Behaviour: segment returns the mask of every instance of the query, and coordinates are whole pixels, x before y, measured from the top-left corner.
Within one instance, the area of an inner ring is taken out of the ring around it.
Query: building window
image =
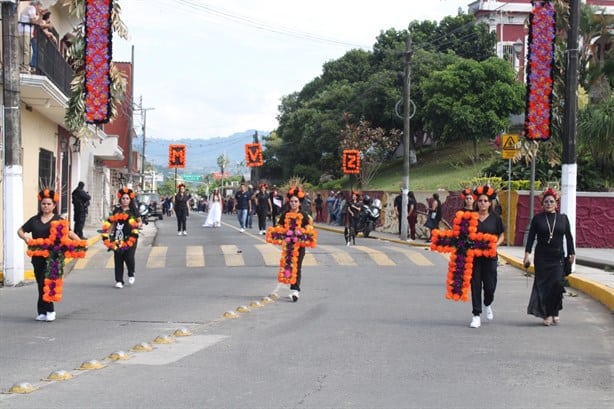
[[[55,190],[55,159],[52,152],[44,149],[41,149],[39,153],[39,164],[38,168],[39,172],[38,176],[39,182],[39,190],[46,188],[50,188]]]
[[[514,61],[515,57],[514,52],[514,45],[512,44],[504,44],[503,47],[503,59],[507,61],[513,66],[515,66],[515,62]]]

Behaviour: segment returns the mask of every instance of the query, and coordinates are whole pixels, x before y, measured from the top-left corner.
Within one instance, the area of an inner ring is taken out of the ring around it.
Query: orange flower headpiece
[[[490,201],[492,201],[497,198],[496,197],[496,193],[495,189],[491,186],[487,185],[480,185],[474,189],[473,193],[476,197],[476,198],[482,195],[486,195]]]
[[[268,188],[268,184],[264,183],[260,183],[262,184],[259,184],[259,188],[263,188],[266,189]]]
[[[126,187],[124,187],[119,190],[117,194],[117,198],[121,198],[124,194],[128,194],[131,200],[134,199],[135,199],[135,193],[130,189]]]
[[[42,201],[42,199],[47,198],[48,198],[52,199],[54,203],[58,203],[59,199],[59,194],[53,190],[46,188],[39,192],[38,197],[38,202]]]
[[[293,196],[295,196],[302,202],[305,196],[305,194],[301,188],[299,187],[293,186],[288,190],[287,194],[287,198],[289,199]]]
[[[470,188],[465,188],[465,189],[461,191],[460,196],[462,200],[465,200],[467,197],[472,196],[475,201],[477,198]]]
[[[554,189],[550,187],[549,186],[542,194],[542,201],[548,196],[552,196],[556,202],[559,198],[558,192]]]
[[[177,187],[178,191],[181,187],[183,187],[185,188],[185,184],[181,183],[177,185]]]

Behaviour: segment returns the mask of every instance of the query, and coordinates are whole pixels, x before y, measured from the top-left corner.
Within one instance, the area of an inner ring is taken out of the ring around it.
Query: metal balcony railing
[[[74,75],[74,72],[60,51],[60,42],[57,32],[53,31],[56,43],[48,37],[38,25],[30,25],[34,35],[31,39],[31,48],[19,47],[24,50],[23,61],[28,61],[33,74],[38,75],[44,75],[52,82],[68,97],[70,96],[70,83]],[[25,43],[26,39],[22,36],[18,36],[18,40]]]

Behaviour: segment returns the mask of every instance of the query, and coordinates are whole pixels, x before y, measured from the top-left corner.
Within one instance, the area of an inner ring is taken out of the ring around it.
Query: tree
[[[458,58],[458,61],[442,70],[432,73],[422,84],[423,93],[429,96],[424,108],[427,128],[432,131],[439,141],[452,141],[470,138],[473,142],[474,150],[473,161],[478,161],[478,144],[481,140],[490,139],[509,127],[509,115],[522,112],[524,105],[524,87],[516,81],[514,70],[508,62],[494,57],[482,62]]]
[[[344,114],[345,127],[341,132],[341,141],[340,146],[342,150],[351,149],[359,150],[361,153],[361,164],[360,168],[359,181],[361,188],[366,188],[381,166],[391,155],[399,144],[401,132],[397,130],[393,130],[389,132],[382,128],[372,128],[368,121],[362,120],[357,123],[352,123],[352,118],[350,114]]]
[[[590,152],[592,157],[597,165],[604,175],[612,175],[614,172],[614,95],[610,95],[609,99],[599,104],[591,104],[579,112],[578,123],[578,131],[579,139],[582,143]]]

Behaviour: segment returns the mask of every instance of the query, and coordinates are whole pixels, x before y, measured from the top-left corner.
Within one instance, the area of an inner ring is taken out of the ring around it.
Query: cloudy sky
[[[305,84],[320,74],[323,63],[342,57],[350,49],[359,48],[370,50],[381,30],[392,28],[403,31],[412,20],[439,20],[445,16],[456,15],[460,7],[466,13],[469,0],[433,0],[415,1],[383,0],[364,2],[353,0],[321,0],[301,1],[273,0],[116,0],[122,7],[122,19],[130,31],[130,37],[126,42],[115,35],[113,42],[115,61],[129,61],[134,46],[135,82],[135,101],[142,97],[142,108],[152,108],[147,111],[146,126],[147,137],[171,139],[223,137],[250,129],[269,131],[277,127],[276,118],[281,97],[302,89]],[[136,115],[135,123],[138,128],[143,118]]]

